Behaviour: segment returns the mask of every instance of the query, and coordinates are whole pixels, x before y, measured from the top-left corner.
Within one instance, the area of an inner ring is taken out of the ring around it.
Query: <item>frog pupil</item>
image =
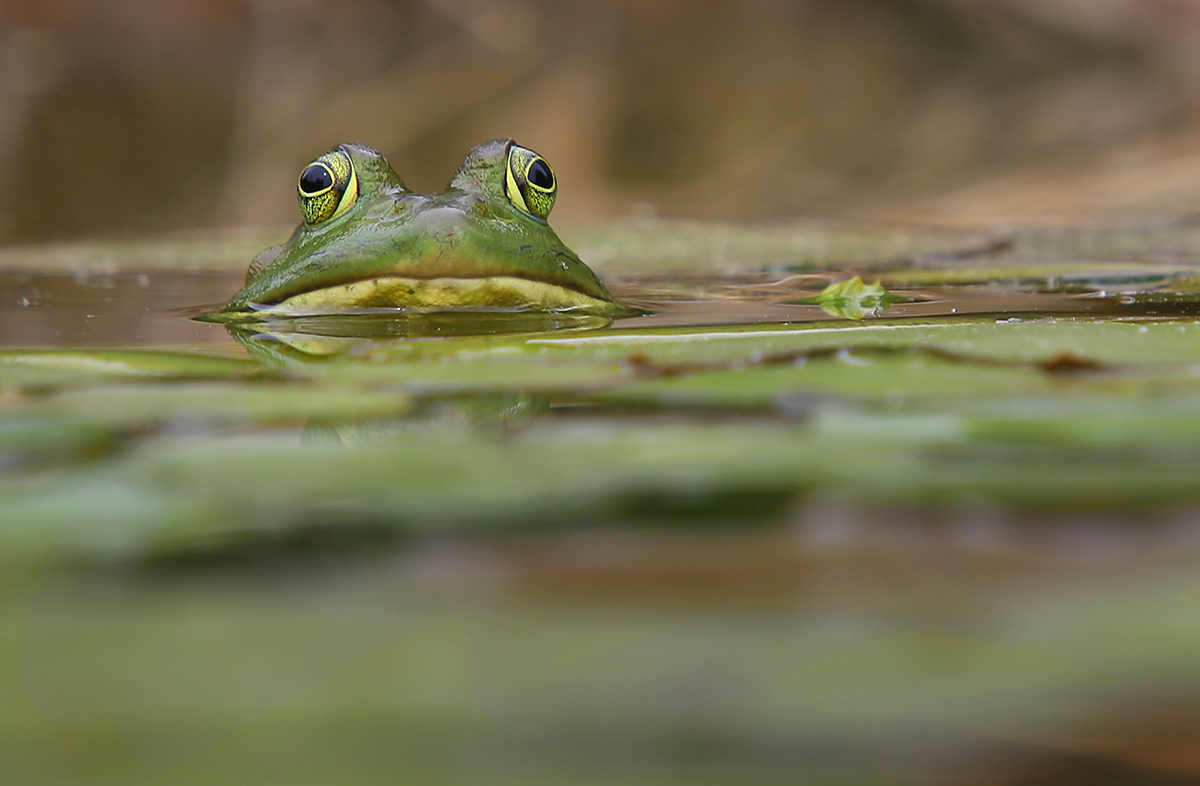
[[[300,188],[307,194],[312,194],[326,190],[333,185],[333,177],[327,168],[321,165],[314,164],[305,169],[300,178]]]
[[[553,187],[554,179],[549,167],[543,160],[537,159],[530,165],[527,176],[530,183],[544,189],[549,189]]]

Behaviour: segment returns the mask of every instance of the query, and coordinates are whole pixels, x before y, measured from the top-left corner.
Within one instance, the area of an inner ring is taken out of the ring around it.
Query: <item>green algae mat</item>
[[[824,225],[741,227],[659,224],[595,229],[565,237],[641,316],[616,321],[506,314],[322,317],[220,325],[190,319],[233,292],[261,236],[0,249],[0,782],[7,784],[816,783],[1189,783],[1200,772],[1200,282],[1200,227],[1178,222],[1150,226],[987,231]]]

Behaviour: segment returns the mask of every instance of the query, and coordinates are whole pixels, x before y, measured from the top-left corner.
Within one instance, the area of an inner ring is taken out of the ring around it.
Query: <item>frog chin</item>
[[[399,309],[410,311],[482,310],[541,311],[580,311],[590,313],[607,313],[614,304],[559,285],[511,276],[418,278],[397,276],[380,276],[316,289],[294,295],[274,304],[252,306],[254,316],[300,316],[343,313],[362,310]]]

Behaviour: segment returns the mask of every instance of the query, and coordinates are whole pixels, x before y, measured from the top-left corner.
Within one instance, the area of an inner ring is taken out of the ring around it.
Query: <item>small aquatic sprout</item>
[[[819,305],[829,315],[842,318],[860,320],[868,316],[875,316],[887,307],[891,301],[891,297],[881,283],[865,284],[860,277],[856,276],[848,280],[831,283],[817,296],[802,302]]]

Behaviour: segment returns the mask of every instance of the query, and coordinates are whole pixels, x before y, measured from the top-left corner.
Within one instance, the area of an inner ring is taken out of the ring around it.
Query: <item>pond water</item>
[[[7,702],[0,725],[27,743],[3,765],[31,782],[192,783],[226,782],[287,783],[465,782],[778,783],[1182,783],[1200,772],[1200,582],[1200,329],[1192,280],[1176,259],[1166,272],[1139,263],[1050,278],[984,265],[953,283],[880,270],[896,303],[858,320],[803,302],[849,274],[760,269],[682,273],[618,272],[609,277],[615,295],[645,313],[613,322],[513,315],[316,317],[227,327],[193,320],[238,289],[243,270],[150,268],[104,273],[0,273],[0,602]]]
[[[107,274],[0,273],[0,347],[194,347],[216,352],[237,347],[223,328],[191,319],[214,309],[240,287],[245,273],[235,270],[150,270]],[[819,306],[795,303],[819,294],[829,276],[765,275],[624,275],[612,286],[617,299],[644,311],[641,315],[617,320],[612,326],[623,330],[770,323],[798,324],[830,321],[831,313]],[[1200,306],[1190,299],[1166,299],[1128,291],[1113,292],[1078,282],[1067,292],[1040,292],[1015,282],[891,291],[897,301],[873,315],[895,320],[987,316],[1005,317],[1064,316],[1129,318],[1195,316]],[[474,334],[606,325],[596,320],[530,320],[507,314],[497,321],[467,317],[462,320],[396,319],[385,312],[372,315],[375,326],[392,321],[391,331],[381,330],[380,336]]]

